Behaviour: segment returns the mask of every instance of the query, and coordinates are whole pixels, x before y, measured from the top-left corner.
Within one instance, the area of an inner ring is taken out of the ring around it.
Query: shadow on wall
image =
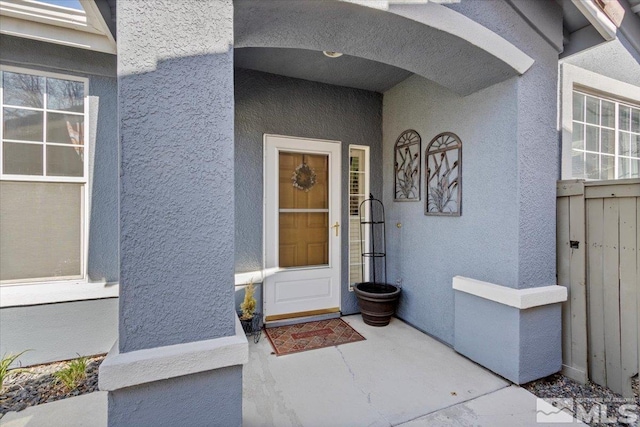
[[[120,350],[124,352],[235,335],[235,313],[230,309],[233,302],[234,258],[233,124],[234,116],[232,50],[227,46],[227,52],[170,58],[156,61],[154,70],[147,69],[149,61],[131,59],[118,81],[118,110],[120,118],[120,317]],[[192,325],[207,325],[196,328]]]
[[[89,122],[96,125],[89,128],[91,144],[92,142],[89,163],[90,206],[88,257],[87,263],[89,280],[111,283],[117,282],[119,278],[118,245],[119,224],[118,207],[118,142],[117,131],[118,127],[117,110],[117,78],[91,76],[89,84]]]

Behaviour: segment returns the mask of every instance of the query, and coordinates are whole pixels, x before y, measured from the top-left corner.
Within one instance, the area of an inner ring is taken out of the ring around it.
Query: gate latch
[[[570,248],[573,249],[579,249],[579,243],[581,242],[572,240],[570,242]]]

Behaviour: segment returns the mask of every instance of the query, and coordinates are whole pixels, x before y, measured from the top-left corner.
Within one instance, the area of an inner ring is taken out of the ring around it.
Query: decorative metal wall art
[[[419,201],[421,193],[420,186],[421,148],[421,136],[414,130],[405,130],[398,138],[395,144],[394,153],[394,160],[395,168],[394,181],[395,201]]]
[[[317,176],[314,170],[305,162],[303,157],[303,162],[296,168],[292,176],[293,186],[298,189],[307,192],[309,192],[314,185],[316,184],[317,180]]]
[[[425,151],[425,184],[426,190],[425,215],[461,216],[461,204],[462,188],[461,184],[462,172],[462,142],[458,136],[450,132],[444,132],[432,139]]]

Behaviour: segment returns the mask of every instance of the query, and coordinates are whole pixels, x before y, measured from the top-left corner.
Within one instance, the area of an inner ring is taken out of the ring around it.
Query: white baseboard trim
[[[453,277],[453,289],[473,295],[505,305],[521,309],[526,309],[534,307],[563,302],[567,300],[567,290],[565,287],[556,285],[540,287],[520,289],[511,288],[460,276]]]
[[[99,390],[112,391],[124,388],[166,379],[238,365],[242,365],[248,362],[248,342],[238,318],[236,316],[236,332],[234,336],[222,337],[214,339],[134,351],[125,353],[119,353],[117,340],[99,368]]]

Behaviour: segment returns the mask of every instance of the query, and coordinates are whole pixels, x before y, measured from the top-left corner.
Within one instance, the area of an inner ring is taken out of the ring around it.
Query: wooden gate
[[[627,397],[632,397],[632,377],[638,374],[640,348],[640,257],[639,253],[640,235],[640,179],[627,180],[587,182],[578,180],[559,181],[557,185],[557,272],[558,284],[568,288],[568,298],[563,307],[563,373],[571,378],[584,382],[589,379]]]

